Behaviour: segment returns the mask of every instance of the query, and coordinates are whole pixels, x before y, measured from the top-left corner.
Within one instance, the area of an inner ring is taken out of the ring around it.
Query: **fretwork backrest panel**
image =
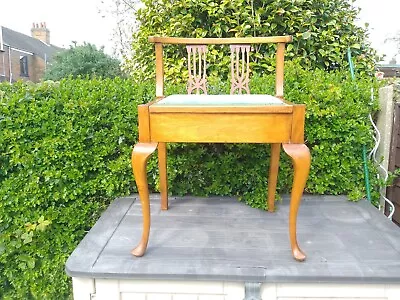
[[[244,94],[242,93],[250,94],[249,82],[250,80],[250,54],[253,44],[260,44],[273,43],[277,45],[276,50],[276,73],[275,96],[279,97],[283,97],[283,71],[285,44],[292,41],[291,36],[274,36],[276,37],[234,38],[185,38],[163,37],[150,37],[148,41],[155,43],[156,61],[156,96],[161,97],[164,95],[164,75],[163,52],[163,45],[168,44],[175,44],[186,45],[187,55],[188,78],[187,89],[188,94],[207,94],[207,55],[208,45],[227,45],[230,49],[230,75],[231,81],[230,94]]]

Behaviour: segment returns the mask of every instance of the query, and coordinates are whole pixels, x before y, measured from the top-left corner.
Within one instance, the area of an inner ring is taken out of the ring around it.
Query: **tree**
[[[395,35],[391,37],[386,39],[385,42],[385,43],[389,42],[394,44],[397,52],[396,52],[394,56],[389,63],[390,64],[396,64],[397,62],[397,58],[400,54],[400,31],[398,31]]]
[[[70,48],[55,55],[52,62],[45,72],[44,79],[47,80],[59,80],[66,77],[71,76],[75,78],[78,76],[87,76],[91,77],[95,76],[107,78],[112,78],[123,75],[120,66],[119,60],[113,58],[104,52],[103,48],[97,49],[95,45],[88,43],[78,46],[75,42]]]
[[[190,37],[233,37],[254,36],[293,35],[293,42],[287,46],[287,58],[300,58],[303,66],[311,68],[317,68],[330,69],[340,67],[347,68],[347,48],[350,47],[358,69],[364,72],[372,73],[375,64],[376,54],[367,40],[368,35],[367,28],[361,28],[354,23],[360,10],[352,5],[353,0],[200,0],[196,1],[192,0],[143,0],[144,7],[138,9],[135,17],[138,24],[137,32],[133,34],[132,53],[132,59],[125,62],[125,67],[138,81],[154,75],[154,54],[153,45],[147,42],[148,36],[155,35]],[[177,47],[164,47],[170,59],[166,62],[166,75],[172,78],[180,78],[186,65],[183,61],[184,49]],[[252,57],[253,65],[253,71],[260,73],[271,71],[266,63],[272,60],[273,48],[257,48]],[[229,62],[229,57],[221,59],[221,55],[213,51],[209,51],[208,58],[211,64],[216,63],[216,68],[209,72],[220,72],[227,69]]]
[[[112,17],[115,21],[115,25],[113,29],[113,49],[115,54],[119,57],[126,60],[130,57],[131,50],[132,36],[135,29],[135,20],[133,16],[136,14],[137,8],[140,4],[140,0],[101,0],[99,12],[103,18]]]

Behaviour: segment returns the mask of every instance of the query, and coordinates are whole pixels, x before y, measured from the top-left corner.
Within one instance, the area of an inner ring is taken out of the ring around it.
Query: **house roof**
[[[400,65],[398,64],[379,64],[381,65],[377,65],[378,70],[383,72],[384,73],[384,77],[400,77]]]
[[[380,68],[393,68],[400,69],[400,64],[378,64],[377,67]]]
[[[50,60],[55,53],[64,49],[50,44],[47,44],[39,40],[32,37],[13,30],[3,26],[0,26],[1,33],[4,44],[23,51],[30,52],[44,59]]]

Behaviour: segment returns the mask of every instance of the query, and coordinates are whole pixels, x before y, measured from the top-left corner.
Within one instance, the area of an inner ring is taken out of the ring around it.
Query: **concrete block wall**
[[[394,112],[395,96],[399,94],[395,92],[394,84],[389,86],[383,87],[379,91],[379,100],[380,110],[378,113],[377,118],[376,125],[380,133],[381,139],[380,144],[378,148],[377,155],[377,159],[386,170],[388,170],[390,153],[391,149],[392,132],[393,128]],[[383,208],[385,204],[384,199],[381,198],[380,204]],[[383,171],[380,175],[384,176]]]
[[[378,112],[377,125],[378,128],[381,133],[381,141],[380,146],[378,149],[378,155],[383,158],[382,164],[386,169],[388,168],[390,148],[391,136],[393,122],[394,108],[394,90],[392,85],[384,87],[379,90],[379,99],[380,111]]]

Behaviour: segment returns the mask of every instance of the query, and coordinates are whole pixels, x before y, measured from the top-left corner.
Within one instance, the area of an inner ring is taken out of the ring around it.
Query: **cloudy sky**
[[[17,0],[13,1],[6,1],[2,4],[0,12],[0,25],[5,26],[11,29],[30,35],[30,31],[33,22],[46,22],[47,26],[51,32],[51,43],[64,47],[68,47],[73,40],[81,43],[85,41],[93,43],[99,46],[105,46],[106,51],[111,54],[113,47],[112,36],[114,27],[116,22],[110,14],[106,12],[107,4],[109,5],[114,0],[33,0]],[[387,54],[387,61],[395,55],[395,49],[393,43],[385,43],[385,39],[392,36],[398,31],[400,31],[400,23],[397,18],[400,13],[400,0],[356,0],[355,4],[361,8],[359,24],[370,23],[370,39],[374,47],[382,54]]]
[[[46,22],[47,27],[50,31],[50,42],[58,46],[67,47],[74,41],[81,43],[85,41],[93,43],[99,46],[103,45],[108,48],[112,48],[112,44],[111,40],[114,24],[114,20],[109,16],[103,17],[104,13],[99,13],[100,9],[104,8],[100,0],[18,0],[10,1],[0,0],[3,2],[0,11],[0,25],[4,26],[19,32],[29,35],[32,27],[32,23],[37,23]]]
[[[370,35],[370,40],[374,48],[377,49],[380,54],[386,54],[385,61],[388,61],[397,53],[394,42],[385,42],[386,39],[394,36],[398,32],[400,32],[400,24],[399,20],[400,8],[400,0],[358,0],[354,3],[361,8],[359,24],[369,23]],[[399,56],[397,60],[399,64],[400,62]]]

